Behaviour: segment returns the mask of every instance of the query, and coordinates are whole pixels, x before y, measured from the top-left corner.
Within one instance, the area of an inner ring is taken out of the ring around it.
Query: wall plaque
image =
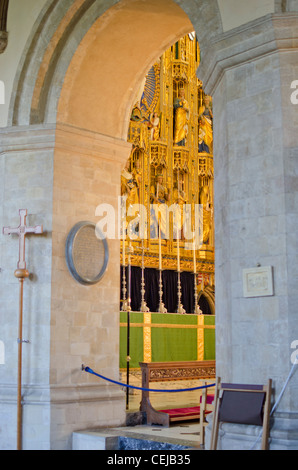
[[[75,280],[84,285],[91,285],[99,282],[106,270],[109,256],[107,240],[99,232],[94,223],[86,221],[83,221],[76,224],[70,231],[67,237],[65,251],[66,258],[68,269]]]
[[[248,297],[273,296],[273,280],[272,269],[271,265],[266,267],[259,267],[247,269],[243,269],[243,291],[244,297]]]

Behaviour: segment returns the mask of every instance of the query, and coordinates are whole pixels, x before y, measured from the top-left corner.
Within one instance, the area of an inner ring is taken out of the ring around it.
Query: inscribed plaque
[[[101,278],[106,270],[108,259],[108,248],[106,239],[97,237],[97,229],[94,223],[90,222],[79,222],[70,231],[66,241],[66,249],[65,251],[67,264],[70,272],[75,279],[82,284],[88,285],[97,283]]]
[[[273,296],[273,285],[272,266],[267,266],[265,267],[259,267],[247,269],[243,269],[243,291],[244,297],[248,297]]]

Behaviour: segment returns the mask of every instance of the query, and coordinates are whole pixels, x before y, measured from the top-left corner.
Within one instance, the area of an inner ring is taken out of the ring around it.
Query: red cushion
[[[199,414],[200,412],[200,406],[196,406],[198,407],[186,407],[182,408],[170,409],[158,410],[162,412],[169,414],[171,418],[172,417],[194,416]],[[209,404],[213,403],[214,399],[214,395],[210,394],[211,395],[207,395],[207,399],[206,400],[207,404]],[[209,410],[204,412],[207,414],[211,413],[211,411]]]
[[[198,406],[199,407],[180,408],[174,409],[158,410],[160,411],[168,414],[173,417],[188,416],[196,415],[200,413],[200,407]]]
[[[198,407],[186,407],[182,408],[170,409],[158,410],[162,412],[169,414],[171,418],[172,417],[194,416],[199,414],[200,412],[200,406],[196,406]],[[209,394],[211,395],[207,395],[207,399],[206,400],[207,404],[212,404],[214,400],[214,394]],[[211,413],[210,409],[209,411],[204,412],[207,414]],[[202,401],[202,397],[201,396],[200,402]]]

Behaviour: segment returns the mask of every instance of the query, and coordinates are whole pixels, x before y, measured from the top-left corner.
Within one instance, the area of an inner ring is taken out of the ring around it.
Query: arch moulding
[[[44,7],[27,43],[14,85],[9,117],[9,125],[52,124],[63,122],[119,138],[126,138],[126,134],[130,110],[141,82],[150,66],[162,53],[168,47],[183,35],[195,29],[197,33],[203,58],[209,40],[222,30],[218,8],[216,0],[207,3],[200,0],[150,0],[145,2],[141,0],[107,0],[103,2],[96,0],[69,0],[61,3],[56,0],[49,0]],[[81,117],[74,115],[74,108],[80,108]],[[99,117],[100,113],[105,115],[101,123]]]

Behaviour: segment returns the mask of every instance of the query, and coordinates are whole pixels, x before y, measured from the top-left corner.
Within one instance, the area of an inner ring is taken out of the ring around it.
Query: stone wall
[[[27,225],[43,224],[44,234],[26,237],[26,253],[27,265],[30,275],[24,284],[24,303],[23,336],[29,343],[23,345],[23,446],[27,449],[70,448],[72,431],[100,425],[119,425],[125,423],[125,395],[118,387],[108,384],[82,372],[81,365],[86,364],[110,378],[119,379],[119,263],[120,255],[119,240],[109,240],[109,262],[107,271],[99,284],[87,287],[79,284],[74,280],[68,270],[65,259],[65,243],[69,231],[76,222],[84,220],[97,221],[95,214],[97,205],[103,202],[111,204],[117,209],[121,167],[130,150],[130,145],[116,140],[67,127],[60,126],[58,130],[35,128],[18,131],[12,129],[2,133],[1,173],[2,183],[1,226],[19,226],[18,208],[28,208]],[[1,236],[1,317],[3,321],[1,331],[5,346],[5,364],[1,366],[3,372],[0,389],[2,422],[1,431],[1,449],[14,449],[16,436],[16,415],[15,411],[17,367],[18,283],[14,275],[18,258],[18,238]]]
[[[0,163],[1,167],[1,206],[0,221],[1,231],[4,226],[16,227],[20,224],[19,209],[28,209],[27,225],[43,224],[45,230],[42,235],[26,236],[26,252],[27,268],[30,274],[29,278],[24,281],[23,326],[23,338],[30,342],[23,345],[23,381],[30,386],[29,396],[32,401],[32,389],[35,396],[43,394],[49,383],[48,366],[50,359],[50,316],[52,249],[51,242],[52,218],[54,133],[51,127],[40,128],[36,127],[31,129],[7,129],[1,133]],[[12,235],[6,236],[0,235],[0,261],[1,331],[0,335],[5,344],[5,364],[1,366],[0,404],[1,414],[1,449],[14,449],[16,444],[16,388],[18,367],[17,354],[18,323],[19,319],[19,284],[14,275],[19,256],[19,248],[18,237]],[[32,441],[38,439],[41,447],[49,430],[44,427],[45,418],[35,416],[41,409],[37,407],[34,414],[35,436]],[[29,434],[32,438],[32,429]]]
[[[298,338],[296,318],[297,314],[297,190],[297,110],[291,101],[291,82],[295,79],[297,58],[294,45],[297,34],[297,15],[277,15],[257,21],[249,27],[238,28],[235,32],[222,35],[222,40],[213,45],[214,62],[202,63],[201,78],[208,76],[207,90],[213,95],[215,120],[214,125],[215,218],[217,373],[223,380],[241,383],[266,383],[269,376],[273,381],[273,401],[277,399],[291,369],[292,342]],[[298,375],[293,375],[281,402],[274,415],[271,448],[298,448],[297,440],[292,430],[297,426],[298,408],[293,398],[297,393]],[[270,296],[245,297],[243,287],[243,269],[272,265],[273,273],[274,294]],[[251,442],[249,437],[245,443],[245,431],[236,431],[237,427],[226,426],[222,437],[221,448],[248,448]],[[218,72],[207,75],[212,68]],[[235,435],[239,432],[239,440]]]

